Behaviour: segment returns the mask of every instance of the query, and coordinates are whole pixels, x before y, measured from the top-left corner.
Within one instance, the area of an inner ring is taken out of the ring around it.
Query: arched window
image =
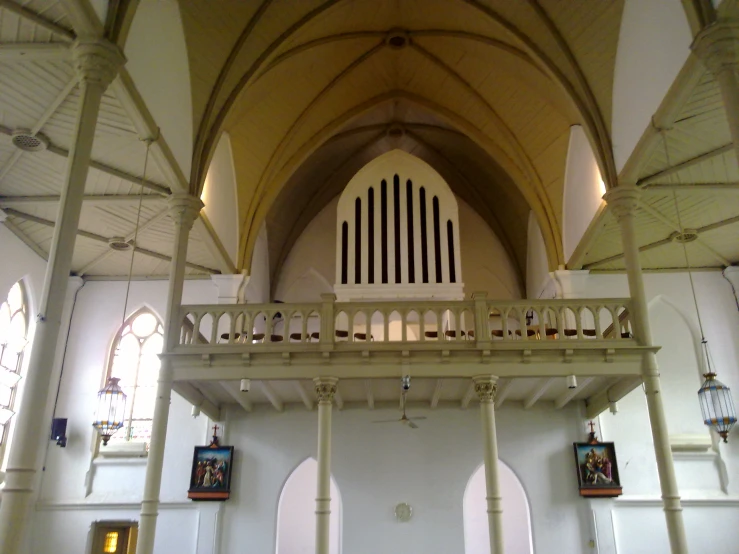
[[[292,472],[285,483],[279,498],[277,522],[276,554],[311,554],[315,552],[316,529],[315,524],[315,500],[317,485],[317,461],[313,458],[308,458]],[[338,489],[332,477],[330,488],[330,523],[329,554],[341,554],[341,501]]]
[[[19,280],[10,290],[7,297],[0,305],[0,450],[4,447],[8,437],[9,422],[15,413],[13,409],[16,393],[16,386],[21,377],[20,373],[22,365],[23,351],[27,341],[28,323],[26,294],[22,284]]]
[[[127,396],[125,426],[111,437],[111,442],[138,441],[150,441],[151,429],[160,361],[158,355],[163,349],[163,327],[157,316],[147,309],[141,309],[127,319],[113,341],[107,378],[116,377],[120,379],[120,385]]]
[[[503,508],[503,537],[506,554],[533,554],[533,545],[529,504],[521,482],[512,470],[503,461],[498,462],[499,478]],[[490,538],[486,500],[486,481],[484,464],[472,474],[464,494],[463,506],[465,554],[488,554],[490,550]]]

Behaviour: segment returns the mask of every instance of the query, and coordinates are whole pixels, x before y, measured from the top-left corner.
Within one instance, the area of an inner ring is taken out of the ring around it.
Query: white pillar
[[[499,480],[497,439],[495,421],[495,409],[494,402],[497,391],[497,377],[490,375],[482,375],[473,378],[474,388],[480,402],[483,437],[484,459],[486,482],[487,508],[490,537],[490,554],[504,554],[503,522],[502,515],[503,514],[501,494]]]
[[[338,379],[333,377],[319,377],[314,379],[315,387],[318,403],[317,485],[316,508],[316,554],[329,554],[330,542],[330,516],[331,454],[331,429],[332,403],[337,390]]]
[[[692,51],[703,61],[705,65],[714,75],[719,85],[735,152],[739,160],[739,82],[737,78],[736,71],[739,64],[739,22],[732,20],[720,20],[705,27],[696,37],[691,47]]]
[[[173,370],[166,356],[162,361],[159,373],[152,427],[150,446],[148,455],[136,554],[153,554],[165,444],[173,379]],[[181,323],[179,318],[185,272],[185,267],[189,233],[203,206],[201,200],[184,193],[171,195],[168,200],[169,214],[175,224],[174,249],[171,264],[164,333],[164,352],[171,352],[175,347],[179,339]]]
[[[15,422],[15,439],[9,458],[0,512],[0,554],[19,554],[30,515],[34,489],[38,482],[37,474],[41,460],[40,443],[46,436],[50,422],[37,415],[44,413],[50,389],[56,349],[62,323],[62,318],[76,237],[100,103],[104,92],[125,60],[119,49],[108,41],[79,39],[72,46],[73,61],[80,83],[78,114],[67,164],[65,186],[62,191],[36,326],[20,411]]]
[[[668,533],[673,554],[686,554],[688,550],[679,493],[677,485],[662,396],[656,353],[644,353],[642,372],[653,439],[657,462]],[[634,219],[638,204],[640,191],[634,186],[622,185],[606,193],[605,198],[620,224],[632,309],[631,319],[636,339],[641,346],[653,346],[648,316],[648,310],[639,256]]]

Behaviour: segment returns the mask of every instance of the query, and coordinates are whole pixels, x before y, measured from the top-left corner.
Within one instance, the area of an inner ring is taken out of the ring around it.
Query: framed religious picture
[[[588,442],[578,443],[573,443],[580,495],[586,497],[616,497],[622,494],[614,443],[610,442],[599,442],[595,436],[595,432],[591,431]]]
[[[214,433],[213,440],[210,445],[195,447],[191,472],[190,485],[188,492],[188,498],[201,501],[205,500],[216,501],[227,500],[230,496],[231,475],[234,450],[234,446],[219,446],[217,437]]]

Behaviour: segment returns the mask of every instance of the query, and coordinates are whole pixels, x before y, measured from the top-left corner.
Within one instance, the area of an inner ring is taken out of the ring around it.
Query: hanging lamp
[[[92,424],[100,436],[105,447],[112,436],[125,425],[126,414],[126,402],[127,396],[119,385],[120,379],[116,377],[110,377],[105,387],[98,392],[98,404],[95,419]],[[130,243],[121,238],[116,249],[122,249],[121,246],[126,245],[131,248],[131,254],[123,311],[121,329],[125,325],[136,247],[143,200],[149,152],[152,140],[148,139],[146,143],[146,151],[140,189],[135,228],[133,238]]]
[[[728,442],[728,435],[732,427],[737,421],[737,414],[729,388],[717,379],[708,344],[704,333],[693,280],[686,247],[686,231],[682,225],[676,192],[673,191],[674,200],[680,234],[676,238],[683,246],[684,254],[701,336],[701,356],[708,371],[704,375],[705,381],[697,392],[704,422],[710,428],[714,429],[724,442]]]

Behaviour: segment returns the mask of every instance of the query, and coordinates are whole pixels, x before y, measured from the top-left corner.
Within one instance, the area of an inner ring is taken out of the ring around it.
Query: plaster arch
[[[510,466],[498,459],[499,479],[504,508],[503,512],[504,542],[506,554],[534,554],[530,506],[527,494],[522,482]],[[465,488],[463,506],[465,554],[486,554],[490,552],[490,543],[486,496],[485,467],[483,463],[473,472]]]
[[[299,463],[287,476],[281,488],[275,515],[275,544],[274,553],[279,554],[310,554],[314,552],[315,544],[315,498],[317,483],[317,462],[315,458],[309,457]],[[329,554],[340,554],[342,550],[341,546],[342,504],[340,492],[332,475],[330,493],[331,498],[330,535]]]
[[[254,199],[242,227],[242,249],[240,264],[248,270],[256,236],[252,231],[257,228],[266,217],[272,204],[292,173],[341,128],[378,105],[398,99],[402,99],[417,104],[435,114],[475,142],[481,148],[509,175],[531,207],[540,226],[547,248],[547,256],[551,270],[564,263],[559,225],[542,183],[533,167],[523,170],[490,138],[461,116],[446,108],[417,95],[400,90],[394,90],[377,96],[354,107],[336,118],[305,142],[282,166],[275,174],[268,186],[263,187],[263,193]]]
[[[160,127],[160,131],[170,149],[183,175],[189,176],[192,168],[193,138],[193,110],[191,93],[190,70],[183,24],[178,3],[155,0],[141,0],[133,12],[125,13],[125,24],[130,24],[125,41],[124,53],[127,59],[126,67],[154,120]]]

